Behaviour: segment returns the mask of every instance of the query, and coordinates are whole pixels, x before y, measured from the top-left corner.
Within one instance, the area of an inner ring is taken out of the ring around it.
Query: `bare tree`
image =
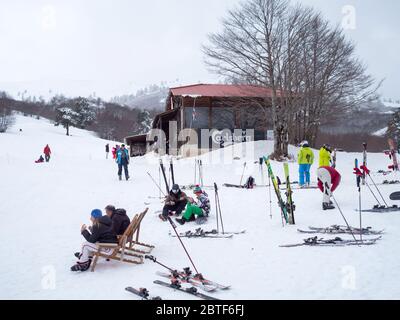
[[[346,39],[340,28],[334,28],[314,9],[298,5],[290,6],[287,0],[248,0],[229,12],[223,23],[223,31],[209,35],[209,44],[203,47],[206,58],[206,64],[215,72],[226,77],[229,82],[243,83],[261,85],[271,88],[271,96],[265,98],[265,106],[270,104],[274,133],[274,152],[273,157],[278,159],[282,156],[288,156],[288,143],[307,138],[313,144],[323,117],[329,117],[332,113],[349,108],[374,93],[376,89],[371,89],[374,82],[373,78],[366,74],[366,67],[356,58],[354,45]]]

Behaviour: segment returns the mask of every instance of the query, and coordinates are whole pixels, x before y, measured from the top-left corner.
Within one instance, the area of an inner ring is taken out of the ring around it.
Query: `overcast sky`
[[[70,95],[89,95],[95,91],[99,97],[107,98],[117,95],[131,93],[147,85],[167,81],[170,86],[185,85],[199,82],[208,83],[217,82],[218,78],[207,71],[200,48],[207,38],[207,34],[219,29],[221,19],[227,10],[235,6],[240,0],[40,0],[0,0],[0,90],[6,90],[13,94],[27,89],[30,94],[48,96],[50,89],[52,94],[61,92]],[[398,88],[400,81],[400,0],[301,0],[302,3],[312,5],[321,10],[332,23],[341,23],[344,18],[351,17],[351,11],[342,12],[344,6],[351,5],[355,7],[356,21],[346,19],[350,28],[345,33],[358,44],[358,54],[369,67],[369,71],[378,79],[387,78],[381,91],[385,97],[400,99]]]

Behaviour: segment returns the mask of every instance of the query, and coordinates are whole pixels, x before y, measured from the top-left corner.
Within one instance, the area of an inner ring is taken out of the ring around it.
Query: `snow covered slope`
[[[161,268],[150,262],[136,266],[101,260],[95,273],[74,274],[68,270],[76,262],[73,253],[79,250],[83,239],[79,232],[82,223],[88,224],[90,210],[111,204],[125,208],[131,217],[145,208],[145,202],[151,202],[149,213],[143,223],[140,240],[156,245],[153,253],[160,261],[177,268],[186,267],[190,265],[177,239],[169,236],[170,225],[159,220],[155,212],[162,208],[160,201],[152,200],[148,196],[158,196],[158,192],[147,175],[147,171],[158,178],[158,159],[152,155],[134,159],[130,167],[132,180],[128,182],[117,180],[115,162],[105,159],[104,147],[107,142],[99,139],[89,132],[72,128],[72,137],[66,137],[63,128],[53,126],[47,121],[18,117],[15,125],[9,132],[0,135],[0,249],[2,260],[0,267],[0,299],[137,299],[123,290],[127,286],[148,288],[152,294],[172,299],[191,299],[191,296],[154,285],[155,273]],[[220,188],[220,196],[225,228],[233,231],[246,229],[248,233],[229,239],[183,239],[200,272],[213,280],[232,285],[232,290],[213,294],[222,299],[400,299],[400,259],[397,248],[400,241],[400,213],[380,214],[364,214],[364,224],[375,229],[387,229],[384,238],[376,246],[367,247],[315,248],[306,247],[285,249],[278,245],[301,242],[306,236],[297,233],[297,229],[312,226],[324,227],[344,223],[338,211],[325,212],[321,210],[321,193],[317,190],[296,190],[293,196],[297,206],[296,226],[282,228],[280,214],[273,194],[273,219],[270,218],[268,191],[265,187],[250,190]],[[261,156],[269,153],[273,146],[268,142],[258,142],[237,146],[203,156],[205,184],[239,183],[244,161],[248,164],[246,176],[253,174],[257,182],[262,183],[258,164],[252,164]],[[361,154],[339,153],[338,166],[344,180],[335,194],[351,225],[358,226],[358,214],[354,211],[358,204],[358,195],[352,170],[355,157],[362,158]],[[176,178],[180,184],[194,183],[194,159],[176,160]],[[371,154],[369,165],[374,172],[387,168],[389,161],[383,154]],[[49,164],[34,164],[47,143],[53,149],[53,158]],[[376,204],[368,190],[363,190],[363,202],[366,209]],[[392,192],[400,190],[400,186],[381,186],[382,192],[387,197]],[[272,163],[277,175],[282,176],[283,164]],[[255,152],[244,158],[241,150],[244,145]],[[297,165],[290,164],[293,181],[297,179]],[[375,176],[376,181],[399,179],[396,175],[386,177]],[[216,221],[212,214],[206,229],[215,228]],[[195,229],[196,225],[186,225],[179,230]],[[213,210],[214,206],[214,191],[209,191]],[[217,160],[225,153],[226,163]],[[233,156],[241,157],[240,161],[232,161]],[[292,147],[291,152],[295,154],[298,150]]]

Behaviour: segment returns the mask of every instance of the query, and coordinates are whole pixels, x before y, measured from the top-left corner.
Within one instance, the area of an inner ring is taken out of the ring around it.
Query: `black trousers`
[[[49,162],[50,158],[50,155],[45,155],[45,158],[46,162]]]
[[[165,205],[163,209],[163,213],[162,213],[164,217],[168,217],[170,211],[172,212],[176,212],[176,215],[180,215],[182,212],[186,207],[187,201],[181,201],[179,202],[178,202],[174,205]]]

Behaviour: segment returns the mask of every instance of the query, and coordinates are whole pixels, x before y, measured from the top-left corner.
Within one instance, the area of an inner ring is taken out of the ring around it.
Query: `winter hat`
[[[102,217],[103,216],[102,211],[98,209],[94,209],[91,213],[91,216],[96,219],[98,219]]]
[[[200,186],[196,186],[194,189],[193,193],[195,194],[202,193],[202,190]]]
[[[300,146],[303,147],[304,147],[309,145],[308,141],[304,140],[305,141],[301,142]]]
[[[179,185],[178,184],[174,184],[172,188],[172,192],[174,193],[178,193],[180,189]]]

